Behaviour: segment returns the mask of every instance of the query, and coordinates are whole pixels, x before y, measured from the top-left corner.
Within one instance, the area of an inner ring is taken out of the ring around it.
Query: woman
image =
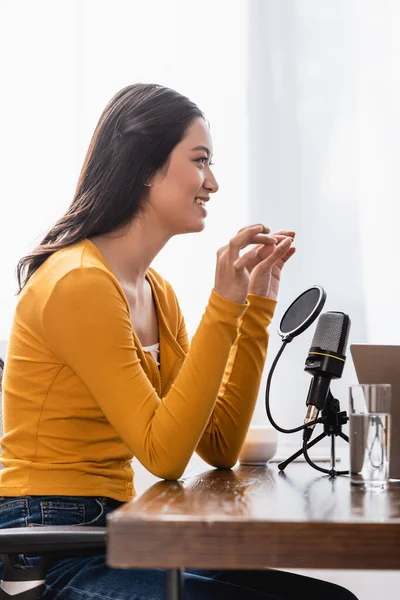
[[[212,144],[209,129],[201,111],[191,101],[172,90],[156,85],[138,84],[127,87],[114,96],[102,114],[89,147],[72,205],[32,253],[21,260],[17,268],[20,296],[9,341],[4,381],[5,434],[2,440],[0,523],[4,527],[56,524],[86,524],[104,526],[106,514],[134,496],[131,460],[135,455],[148,470],[164,479],[180,478],[194,450],[213,467],[231,468],[236,462],[254,410],[268,342],[267,328],[274,313],[281,269],[293,253],[293,232],[287,231],[271,236],[263,224],[243,228],[218,252],[214,288],[190,349],[181,310],[171,286],[149,265],[172,236],[204,229],[207,203],[219,188],[211,169]],[[162,598],[163,578],[162,571],[110,570],[102,556],[60,558],[48,572],[45,598],[106,597],[125,599]],[[239,574],[199,572],[185,574],[188,598],[286,598],[292,595],[276,596],[274,579],[283,577],[277,573]],[[305,584],[309,597],[319,597],[314,584],[305,578],[284,575],[294,590]],[[325,596],[338,598],[336,586],[322,584]]]

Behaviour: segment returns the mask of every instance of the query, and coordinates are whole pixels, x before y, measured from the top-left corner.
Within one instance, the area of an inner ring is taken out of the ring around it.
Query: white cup
[[[247,435],[239,456],[239,463],[246,465],[264,465],[273,458],[276,452],[278,439],[277,431],[273,427],[259,426],[251,426],[248,431]]]

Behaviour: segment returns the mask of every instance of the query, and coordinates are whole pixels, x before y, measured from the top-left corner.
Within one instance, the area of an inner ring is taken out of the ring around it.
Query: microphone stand
[[[333,478],[339,475],[344,475],[349,473],[349,471],[337,471],[335,468],[336,464],[335,443],[335,437],[339,436],[349,443],[349,437],[342,432],[342,425],[346,424],[349,420],[346,411],[340,411],[340,405],[339,400],[335,399],[329,389],[326,402],[320,420],[324,426],[324,431],[312,441],[308,441],[312,435],[313,427],[305,429],[305,435],[303,439],[303,447],[287,459],[279,464],[278,467],[282,472],[288,465],[303,453],[307,463],[315,469],[328,475]],[[325,469],[315,464],[308,455],[308,449],[315,445],[327,436],[331,436],[331,469]]]

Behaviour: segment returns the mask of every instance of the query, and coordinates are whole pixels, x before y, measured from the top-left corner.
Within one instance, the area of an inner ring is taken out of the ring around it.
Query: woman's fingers
[[[235,302],[243,303],[249,290],[250,280],[270,279],[273,264],[278,260],[277,268],[281,268],[288,256],[288,252],[293,239],[294,232],[290,231],[280,232],[276,235],[270,235],[270,230],[262,225],[253,225],[241,229],[230,241],[227,245],[219,249],[217,253],[217,261],[214,286],[215,291],[221,295]],[[264,294],[265,280],[262,284],[260,294]],[[286,255],[285,259],[281,258]]]
[[[231,240],[228,245],[229,257],[232,263],[236,261],[240,258],[240,251],[252,244],[258,243],[269,244],[275,244],[277,239],[262,232],[264,226],[260,225],[256,225],[241,229]]]
[[[294,247],[290,247],[286,254],[281,257],[281,259],[285,264],[292,255],[296,252],[296,248]]]
[[[240,271],[241,270],[245,267],[249,267],[253,261],[257,258],[257,250],[258,249],[254,248],[253,249],[245,253],[236,260],[234,261],[233,266],[236,271]]]
[[[239,233],[249,228],[250,227],[260,227],[261,232],[264,233],[270,233],[270,228],[262,224],[255,224],[257,225],[248,226],[242,227],[244,228],[239,229],[238,233]]]
[[[260,264],[264,265],[264,267],[271,268],[274,263],[278,260],[281,259],[285,261],[290,257],[286,256],[292,249],[291,256],[295,250],[290,248],[292,240],[285,236],[281,242],[277,244],[275,248]],[[245,253],[233,263],[234,268],[237,270],[250,266],[258,256],[259,251],[263,249],[265,245],[261,244]]]
[[[291,237],[293,240],[296,234],[295,231],[291,230],[279,230],[281,231],[274,232],[273,235],[282,235],[287,237]]]
[[[283,241],[283,240],[288,238],[294,241],[294,239],[290,236],[280,234],[276,233],[273,234],[273,235],[277,240],[278,242]]]
[[[261,264],[266,268],[271,268],[274,263],[278,260],[283,258],[288,253],[291,248],[292,240],[290,237],[286,237],[278,243],[274,250],[269,256],[265,258]]]

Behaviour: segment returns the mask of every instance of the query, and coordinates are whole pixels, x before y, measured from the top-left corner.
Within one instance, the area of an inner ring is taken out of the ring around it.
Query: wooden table
[[[394,484],[385,492],[374,494],[351,489],[349,479],[345,476],[332,480],[303,463],[293,463],[282,474],[275,465],[267,467],[240,466],[230,471],[208,470],[202,473],[191,468],[179,482],[159,481],[130,502],[111,514],[109,521],[108,562],[112,567],[165,568],[170,570],[169,597],[179,598],[179,568],[234,569],[282,568],[373,569],[400,569],[400,484]]]

